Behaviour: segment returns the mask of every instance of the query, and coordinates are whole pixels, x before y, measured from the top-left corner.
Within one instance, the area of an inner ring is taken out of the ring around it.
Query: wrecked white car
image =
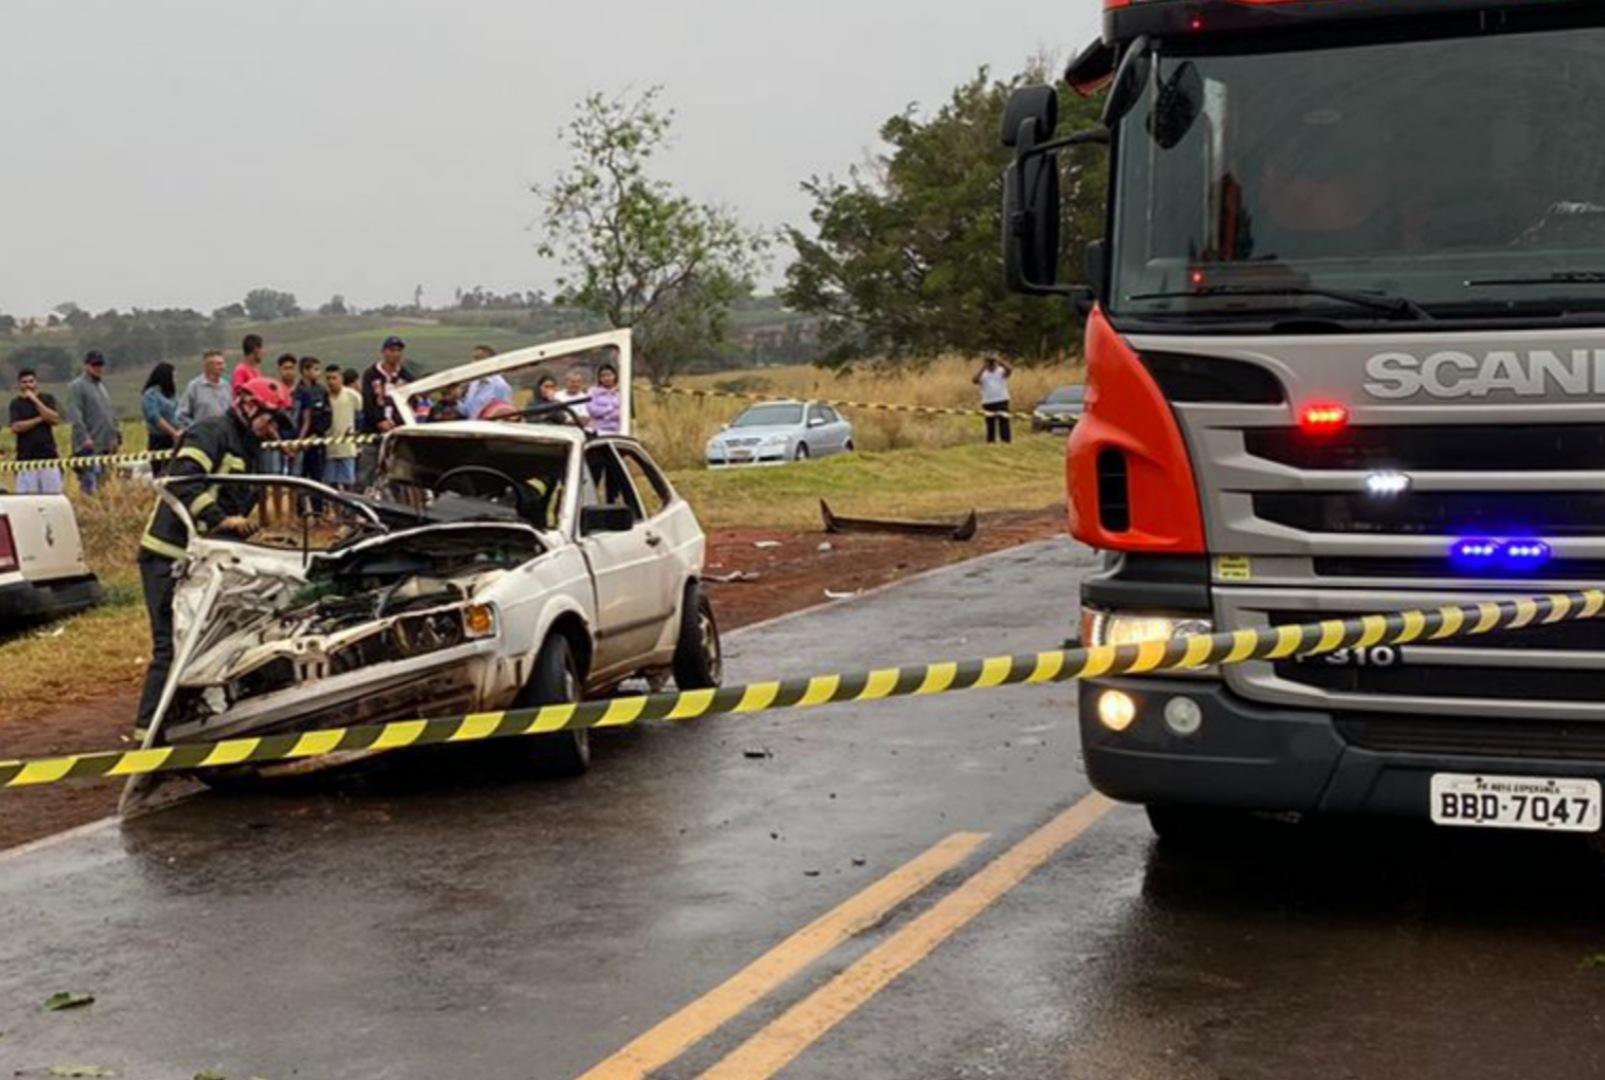
[[[248,539],[198,536],[194,528],[175,597],[176,663],[149,742],[182,743],[506,709],[608,695],[630,677],[700,689],[719,685],[722,667],[717,623],[701,585],[706,539],[693,513],[638,442],[626,435],[595,437],[570,419],[575,408],[544,405],[532,398],[540,377],[574,363],[628,365],[628,334],[612,334],[515,353],[411,384],[400,392],[410,419],[492,377],[516,414],[499,421],[410,422],[384,438],[377,480],[361,495],[276,476],[208,479],[262,487],[260,530]],[[579,774],[590,761],[586,731],[519,740],[508,747],[556,774]],[[263,775],[347,762],[364,751],[311,762],[262,767]],[[161,495],[182,513],[180,499]]]

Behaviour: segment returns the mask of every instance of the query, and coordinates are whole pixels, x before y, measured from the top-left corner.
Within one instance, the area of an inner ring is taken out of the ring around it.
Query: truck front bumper
[[[1176,679],[1133,678],[1089,681],[1080,688],[1080,721],[1084,758],[1091,783],[1101,792],[1119,800],[1148,804],[1191,805],[1334,814],[1380,814],[1427,818],[1431,777],[1435,772],[1605,779],[1605,745],[1590,757],[1595,724],[1578,722],[1578,736],[1549,753],[1536,744],[1516,752],[1509,746],[1491,742],[1487,752],[1457,753],[1432,748],[1429,737],[1413,750],[1379,749],[1354,744],[1333,713],[1260,706],[1237,697],[1219,683]],[[1105,690],[1123,690],[1138,703],[1136,719],[1125,731],[1113,733],[1097,720],[1097,696]],[[1175,735],[1162,718],[1164,705],[1175,696],[1191,699],[1202,710],[1203,722],[1196,734]],[[1414,730],[1430,730],[1435,717],[1409,717]],[[1435,718],[1454,725],[1454,716]]]
[[[91,576],[35,583],[20,579],[8,581],[0,580],[0,625],[28,622],[65,615],[90,608],[100,603],[103,597],[98,579]]]

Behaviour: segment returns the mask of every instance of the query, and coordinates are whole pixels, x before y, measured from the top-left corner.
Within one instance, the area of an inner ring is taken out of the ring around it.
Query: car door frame
[[[591,675],[599,679],[630,674],[650,661],[676,611],[672,598],[666,604],[661,584],[669,552],[663,534],[649,520],[628,471],[610,440],[589,440],[581,449],[581,475],[574,520],[574,540],[586,561],[592,582],[595,621],[592,631],[596,646]],[[586,505],[617,505],[601,502],[589,459],[594,453],[611,460],[622,497],[632,510],[634,524],[629,531],[584,535],[579,525]]]

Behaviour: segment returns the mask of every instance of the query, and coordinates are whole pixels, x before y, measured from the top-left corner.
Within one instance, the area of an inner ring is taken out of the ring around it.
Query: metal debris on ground
[[[835,534],[850,532],[873,532],[942,537],[956,541],[970,541],[978,533],[978,514],[973,510],[962,521],[955,523],[866,518],[842,516],[833,512],[826,501],[821,499],[820,506],[825,532]]]
[[[60,1011],[82,1007],[92,1004],[95,1000],[95,995],[83,992],[62,991],[51,995],[44,1003],[44,1008],[50,1011]]]
[[[760,574],[756,572],[746,571],[734,571],[724,574],[705,574],[703,579],[709,582],[721,584],[748,583],[759,580]]]

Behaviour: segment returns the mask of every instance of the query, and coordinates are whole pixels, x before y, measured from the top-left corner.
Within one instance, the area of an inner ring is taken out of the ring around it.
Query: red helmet
[[[271,412],[286,413],[291,407],[291,401],[288,393],[279,381],[263,377],[258,377],[246,381],[235,394],[237,399],[249,396]]]

